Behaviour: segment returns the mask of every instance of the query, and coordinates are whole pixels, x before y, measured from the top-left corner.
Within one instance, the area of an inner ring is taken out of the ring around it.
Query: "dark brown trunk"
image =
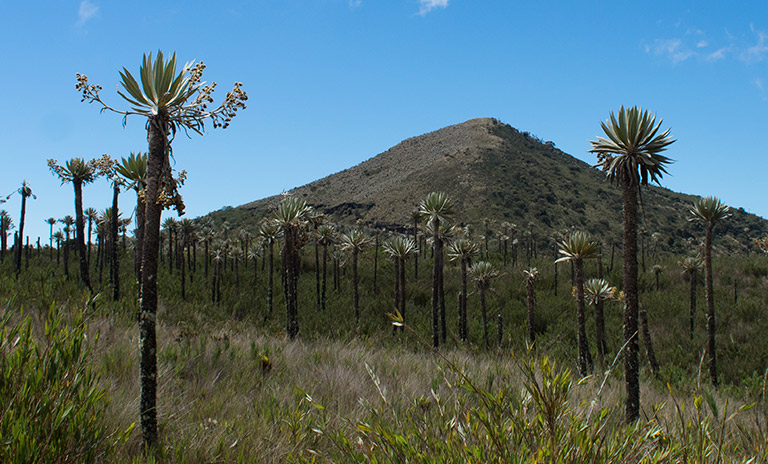
[[[660,367],[656,357],[649,328],[647,313],[644,308],[639,308],[639,318],[641,327],[642,341],[645,348],[650,367],[655,377],[658,377]]]
[[[140,365],[140,381],[141,387],[140,410],[143,446],[145,450],[156,446],[158,441],[156,400],[157,386],[156,329],[157,301],[158,303],[157,280],[160,225],[162,210],[162,205],[158,203],[162,175],[168,166],[168,126],[167,115],[162,113],[149,119],[148,128],[149,151],[147,162],[147,180],[143,253],[141,273],[142,277],[141,294],[140,343],[141,358]]]
[[[479,288],[479,292],[481,307],[481,314],[483,330],[483,340],[485,348],[489,348],[488,333],[488,329],[486,309],[486,298],[485,287],[481,285]]]
[[[689,303],[690,325],[690,336],[691,340],[693,339],[695,330],[696,295],[697,275],[696,269],[692,269],[689,273]]]
[[[533,348],[535,341],[534,319],[535,301],[535,294],[534,281],[531,277],[526,280],[527,308],[527,325],[529,341],[530,344]]]
[[[438,348],[440,343],[439,320],[439,282],[440,276],[438,254],[436,249],[439,245],[439,220],[436,216],[432,221],[433,231],[433,254],[434,258],[433,263],[432,301],[432,317],[433,339],[433,347]]]
[[[270,316],[273,312],[273,307],[274,285],[274,241],[270,239],[269,242],[269,250],[268,283],[268,308]]]
[[[25,216],[26,204],[26,195],[23,193],[21,193],[21,206],[19,226],[18,235],[19,238],[17,242],[15,242],[15,248],[14,252],[15,258],[15,268],[17,275],[19,274],[21,269],[22,249]]]
[[[82,203],[82,181],[74,181],[73,184],[74,188],[75,202],[76,228],[76,242],[78,251],[81,279],[92,294],[93,291],[89,276],[89,271],[84,238],[84,221]]]
[[[375,236],[374,259],[373,287],[374,294],[378,294],[377,280],[378,268],[378,260],[379,244],[379,240],[378,233],[376,233]]]
[[[592,369],[592,360],[587,339],[586,330],[585,312],[584,279],[583,259],[573,259],[575,270],[575,281],[577,308],[578,341],[578,365],[579,371],[582,376],[588,375]]]
[[[705,240],[705,283],[707,306],[707,348],[709,360],[709,367],[712,384],[716,387],[718,386],[718,381],[716,357],[716,329],[715,312],[711,253],[713,229],[714,224],[711,222],[707,224]]]
[[[638,274],[637,251],[637,208],[638,186],[625,171],[621,177],[624,228],[623,233],[623,281],[625,296],[624,325],[624,338],[626,346],[624,354],[626,399],[625,416],[627,422],[635,422],[639,417],[640,398],[638,358],[639,351],[638,340]]]
[[[467,321],[467,275],[468,257],[462,257],[460,265],[461,283],[461,288],[459,296],[459,331],[460,337],[463,342],[467,341],[468,334]]]
[[[321,292],[321,309],[325,311],[326,305],[326,298],[327,276],[327,262],[328,258],[327,243],[323,242],[323,247],[322,273]]]
[[[419,244],[418,233],[418,219],[414,217],[413,228],[413,235],[414,243]],[[414,253],[414,281],[418,281],[418,261],[419,253]]]
[[[134,265],[135,275],[138,282],[141,282],[141,267],[143,252],[144,228],[145,207],[144,203],[139,195],[137,189],[136,223],[137,227],[136,232],[136,245],[134,251]]]
[[[359,324],[360,315],[359,306],[359,287],[358,264],[358,251],[354,248],[352,254],[353,290],[353,304],[356,324]]]
[[[111,223],[111,248],[110,266],[111,278],[113,289],[113,301],[118,301],[120,293],[119,276],[118,236],[118,203],[119,185],[115,182],[113,189],[112,214]]]

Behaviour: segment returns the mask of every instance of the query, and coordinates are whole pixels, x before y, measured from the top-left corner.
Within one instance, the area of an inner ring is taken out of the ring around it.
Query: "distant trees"
[[[590,152],[597,154],[598,164],[612,183],[616,183],[622,188],[624,260],[623,267],[623,283],[625,295],[624,330],[626,349],[624,354],[626,399],[625,415],[628,422],[632,422],[638,419],[640,402],[638,357],[639,352],[638,337],[638,320],[639,316],[638,295],[637,230],[637,211],[639,187],[650,182],[658,182],[666,172],[665,167],[672,160],[660,154],[675,140],[670,137],[670,129],[659,133],[662,121],[656,122],[656,117],[638,107],[626,108],[622,106],[616,115],[611,111],[608,121],[601,122],[601,127],[606,137],[599,137],[594,141],[590,141],[591,147]]]
[[[4,261],[5,252],[7,248],[7,236],[10,230],[14,227],[12,219],[5,209],[0,212],[0,261]]]
[[[22,252],[24,236],[24,229],[27,198],[31,198],[36,199],[36,197],[33,193],[31,188],[25,179],[21,187],[14,193],[18,193],[21,197],[21,209],[19,221],[18,238],[14,246],[14,250],[15,254],[14,259],[15,268],[17,275],[20,273],[21,268]],[[11,197],[11,193],[6,199]]]

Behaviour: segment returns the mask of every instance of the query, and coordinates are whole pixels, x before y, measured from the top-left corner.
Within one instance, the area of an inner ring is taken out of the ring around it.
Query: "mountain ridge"
[[[287,194],[303,198],[317,210],[329,216],[332,220],[348,226],[361,224],[384,229],[401,229],[411,223],[410,214],[430,191],[445,191],[456,204],[455,223],[481,224],[485,218],[516,223],[521,228],[552,231],[573,227],[586,230],[605,241],[621,241],[621,189],[610,184],[601,171],[526,132],[522,132],[493,118],[476,118],[404,140],[391,148],[354,166],[290,190]],[[697,197],[676,192],[654,185],[642,190],[646,216],[640,218],[646,234],[661,233],[667,248],[679,250],[698,237],[703,230],[698,224],[689,222],[689,207]],[[716,233],[729,237],[722,245],[730,250],[745,249],[751,238],[768,233],[768,221],[735,208],[732,218],[722,223]],[[216,211],[209,215],[217,226],[227,221],[231,227],[255,228],[257,222],[268,213],[269,206],[279,203],[281,195],[275,195],[236,207]]]

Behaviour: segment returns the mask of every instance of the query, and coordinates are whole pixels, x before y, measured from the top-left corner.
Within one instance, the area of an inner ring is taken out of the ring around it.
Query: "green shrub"
[[[87,328],[82,312],[76,311],[72,325],[65,325],[53,304],[49,309],[41,338],[37,339],[31,317],[14,318],[9,304],[0,321],[0,463],[86,463],[101,460],[112,444],[121,438],[120,434],[107,434],[102,418],[106,405],[105,393],[98,385],[98,376],[93,374],[88,359],[89,354]]]

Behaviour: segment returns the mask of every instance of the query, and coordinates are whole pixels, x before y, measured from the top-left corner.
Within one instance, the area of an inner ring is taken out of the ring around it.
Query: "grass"
[[[602,371],[584,379],[574,378],[575,352],[574,310],[567,266],[560,266],[558,297],[553,294],[553,260],[542,256],[532,262],[542,271],[537,286],[537,355],[526,350],[525,291],[520,269],[509,266],[493,285],[489,301],[490,314],[502,314],[504,325],[503,348],[482,348],[477,294],[469,297],[470,345],[462,345],[455,335],[455,321],[449,320],[449,341],[436,353],[421,342],[430,339],[428,252],[423,258],[419,281],[412,282],[412,262],[409,266],[407,323],[413,331],[393,335],[386,313],[391,311],[392,263],[379,256],[378,294],[372,293],[372,249],[361,261],[362,324],[354,326],[348,275],[342,277],[342,292],[329,291],[328,309],[323,313],[314,307],[314,263],[307,251],[300,286],[300,339],[289,343],[285,337],[282,292],[278,273],[274,314],[266,312],[265,274],[253,285],[250,265],[237,289],[231,269],[225,272],[222,304],[210,304],[210,281],[203,278],[200,264],[187,288],[187,301],[180,300],[179,272],[168,275],[167,263],[160,268],[161,306],[158,320],[159,406],[162,445],[157,462],[538,462],[737,462],[766,460],[765,346],[760,341],[768,323],[762,316],[768,266],[762,256],[721,256],[715,261],[717,306],[719,317],[719,359],[723,386],[715,391],[701,375],[705,300],[701,286],[695,339],[687,338],[687,284],[671,256],[662,259],[661,290],[657,292],[651,267],[641,278],[641,304],[648,309],[653,339],[662,368],[659,381],[643,369],[641,421],[623,425],[623,382],[620,362],[604,376]],[[101,392],[97,422],[101,435],[122,438],[94,448],[109,462],[141,461],[139,430],[123,435],[138,419],[138,334],[130,257],[123,257],[123,300],[110,302],[106,283],[97,284],[105,291],[87,311],[88,365]],[[19,310],[32,317],[34,339],[44,343],[44,321],[52,308],[74,327],[77,313],[88,301],[73,275],[69,280],[44,254],[16,279],[7,260],[0,268],[0,297],[8,301],[13,322],[23,324]],[[605,307],[611,357],[621,346],[621,314],[617,302]],[[446,301],[453,318],[458,281],[456,268],[450,265],[446,274]],[[607,275],[612,282],[619,281],[620,262]],[[594,263],[587,263],[587,275],[595,274]],[[738,301],[734,302],[733,283],[737,283]]]

